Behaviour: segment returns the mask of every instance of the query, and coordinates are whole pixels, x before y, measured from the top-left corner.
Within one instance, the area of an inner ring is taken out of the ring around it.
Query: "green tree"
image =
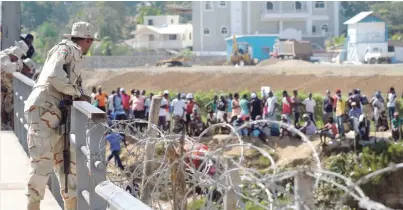
[[[343,34],[339,36],[331,37],[330,39],[326,40],[325,44],[327,48],[338,47],[343,46],[346,39],[345,34]]]

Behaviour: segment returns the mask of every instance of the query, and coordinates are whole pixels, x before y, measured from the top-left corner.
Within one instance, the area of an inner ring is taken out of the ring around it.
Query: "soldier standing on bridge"
[[[28,205],[27,210],[39,210],[40,206],[40,202],[43,198],[48,180],[52,172],[53,168],[59,181],[61,192],[64,202],[64,210],[75,210],[77,205],[76,184],[75,148],[70,147],[70,171],[65,173],[63,166],[63,147],[64,139],[58,131],[62,117],[61,104],[71,104],[73,100],[83,100],[88,101],[89,97],[83,94],[81,87],[81,70],[80,66],[82,55],[86,55],[95,39],[94,34],[95,30],[93,26],[86,22],[78,22],[73,24],[72,33],[64,36],[69,39],[64,40],[55,46],[49,51],[44,65],[40,75],[25,105],[24,112],[29,126],[28,131],[28,146],[30,154],[30,176],[27,187]],[[68,175],[68,183],[65,187],[66,175]]]
[[[12,99],[13,94],[12,85],[13,73],[21,70],[23,66],[21,58],[26,54],[28,50],[28,46],[22,41],[18,42],[15,42],[15,46],[6,49],[0,53],[1,67],[1,86],[7,90],[6,95],[2,104],[2,122],[5,126],[10,121],[11,128],[13,125],[13,115],[10,113],[13,113],[13,97]]]

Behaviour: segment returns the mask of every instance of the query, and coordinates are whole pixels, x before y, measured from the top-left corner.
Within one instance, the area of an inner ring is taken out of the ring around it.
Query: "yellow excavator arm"
[[[233,35],[233,39],[232,52],[233,56],[234,55],[238,54],[238,46],[236,41],[236,37],[237,36]]]

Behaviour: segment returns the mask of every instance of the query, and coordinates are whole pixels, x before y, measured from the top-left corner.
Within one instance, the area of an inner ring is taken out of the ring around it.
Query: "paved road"
[[[26,203],[25,188],[28,178],[28,168],[29,160],[27,156],[14,133],[10,131],[1,131],[0,134],[0,210],[22,210],[26,209],[27,201]],[[59,206],[49,190],[47,188],[45,195],[45,197],[41,204],[41,210],[62,210]]]

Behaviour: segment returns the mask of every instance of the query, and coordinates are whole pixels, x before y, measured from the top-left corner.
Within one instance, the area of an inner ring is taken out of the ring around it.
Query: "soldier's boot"
[[[29,202],[27,206],[27,210],[40,210],[40,202]]]
[[[74,198],[64,200],[64,210],[76,210],[77,208],[77,199],[76,197]]]

